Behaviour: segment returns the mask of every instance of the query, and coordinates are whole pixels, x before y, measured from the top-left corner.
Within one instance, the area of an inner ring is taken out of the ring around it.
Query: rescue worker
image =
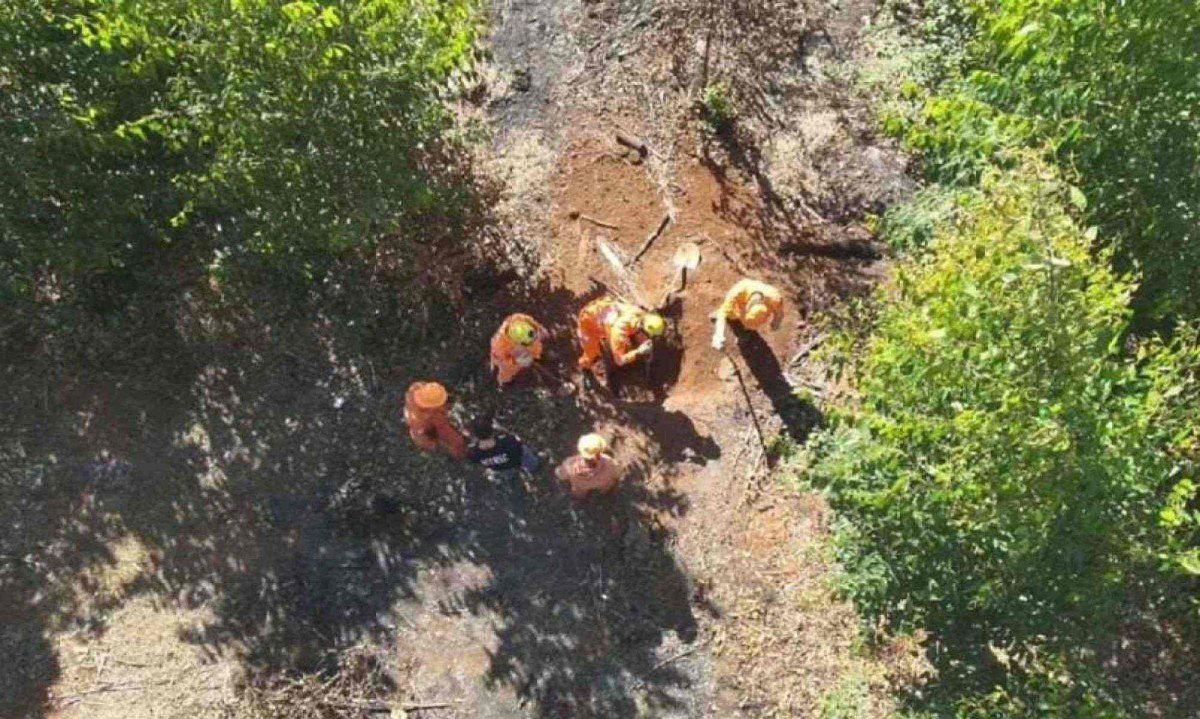
[[[548,335],[546,329],[529,315],[517,313],[511,315],[504,320],[492,338],[490,347],[491,369],[495,372],[498,385],[502,389],[522,371],[541,358],[544,350],[544,342]]]
[[[448,413],[448,395],[446,389],[438,382],[415,382],[410,385],[405,397],[404,417],[414,444],[423,451],[433,452],[443,448],[454,460],[462,460],[466,453],[466,443],[460,431],[451,423]]]
[[[712,347],[720,352],[724,347],[727,321],[737,321],[748,330],[758,330],[770,322],[773,330],[779,328],[783,314],[783,298],[779,290],[770,285],[756,280],[742,279],[729,290],[720,308],[714,313],[715,325],[712,341]]]
[[[663,334],[666,326],[664,319],[658,314],[645,311],[635,305],[606,297],[602,297],[591,302],[582,309],[578,317],[577,332],[581,348],[579,367],[586,372],[596,373],[596,361],[603,359],[606,346],[616,367],[623,367],[649,355],[653,347],[653,339]]]
[[[620,469],[615,460],[606,454],[608,443],[600,434],[591,433],[582,436],[577,443],[578,454],[565,459],[556,470],[555,475],[567,485],[572,499],[579,500],[585,499],[592,493],[608,494],[614,490],[619,482],[621,475]]]

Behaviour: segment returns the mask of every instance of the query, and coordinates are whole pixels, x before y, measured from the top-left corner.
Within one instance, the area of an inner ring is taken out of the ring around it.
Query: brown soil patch
[[[551,273],[565,287],[583,297],[595,292],[594,279],[618,289],[618,280],[600,252],[597,239],[616,246],[629,264],[669,213],[674,218],[632,267],[641,295],[653,306],[675,285],[678,275],[671,258],[682,243],[697,242],[703,256],[699,269],[689,274],[685,291],[666,313],[682,341],[680,368],[670,395],[698,405],[725,388],[716,373],[723,356],[709,347],[712,326],[709,316],[721,303],[727,290],[753,266],[753,277],[776,284],[792,295],[780,330],[763,334],[772,348],[783,355],[800,316],[796,282],[777,268],[750,262],[758,240],[753,229],[747,228],[744,218],[758,215],[759,201],[752,190],[731,174],[719,174],[696,157],[685,156],[678,166],[676,178],[664,189],[655,184],[645,164],[613,142],[608,126],[581,131],[570,144],[556,182],[550,221],[551,245],[555,248]],[[617,226],[617,230],[601,226],[587,218]]]

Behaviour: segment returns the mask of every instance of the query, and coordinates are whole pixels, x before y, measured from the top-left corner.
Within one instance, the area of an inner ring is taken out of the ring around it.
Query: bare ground
[[[890,714],[889,686],[914,666],[915,648],[897,646],[878,656],[858,645],[855,613],[832,596],[827,511],[818,498],[790,490],[772,477],[753,425],[798,443],[820,422],[820,411],[793,390],[814,377],[792,356],[817,338],[823,311],[870,286],[883,270],[863,217],[907,192],[903,159],[876,140],[846,75],[870,2],[791,8],[777,71],[746,79],[745,114],[729,136],[705,133],[695,119],[695,42],[711,35],[688,3],[496,1],[490,55],[464,113],[493,127],[495,140],[479,162],[503,184],[495,222],[529,252],[516,262],[522,274],[469,283],[426,316],[400,316],[387,284],[354,276],[298,304],[325,308],[306,315],[266,297],[253,313],[222,309],[217,291],[200,314],[183,304],[158,322],[152,347],[123,362],[124,376],[97,370],[14,387],[10,393],[35,431],[19,448],[37,491],[4,510],[26,531],[2,549],[14,562],[0,645],[16,661],[0,671],[3,716],[129,717],[280,716],[296,691],[272,678],[308,672],[333,687],[340,656],[366,656],[372,678],[341,704],[315,696],[306,706],[321,716],[362,716],[371,701],[407,713],[441,717],[820,716],[826,706],[861,717]],[[413,454],[395,410],[408,381],[435,376],[451,385],[463,412],[487,407],[555,462],[587,428],[607,432],[630,472],[617,499],[577,509],[541,474],[524,493],[504,491],[441,458]],[[600,235],[631,257],[667,213],[673,220],[637,265],[640,290],[655,297],[673,278],[668,258],[682,241],[698,241],[705,259],[671,310],[678,349],[659,355],[651,378],[634,373],[616,397],[566,391],[574,376],[570,317],[600,282],[616,283],[595,250]],[[496,397],[484,374],[485,341],[500,315],[530,311],[555,330],[548,366],[554,378]],[[708,349],[709,315],[730,283],[745,274],[773,281],[788,291],[788,316],[779,332],[731,339],[727,357]],[[731,63],[762,37],[729,35],[708,72],[739,80]],[[616,130],[643,137],[653,150],[644,160],[612,142]]]

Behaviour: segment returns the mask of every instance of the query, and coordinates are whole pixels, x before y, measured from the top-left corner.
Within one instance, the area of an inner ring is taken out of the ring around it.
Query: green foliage
[[[714,132],[724,132],[730,127],[736,118],[736,109],[727,84],[723,82],[709,84],[705,88],[701,100],[703,111],[703,117]]]
[[[1078,172],[1089,201],[1089,217],[1103,229],[1121,268],[1139,268],[1144,275],[1138,304],[1151,317],[1200,315],[1200,246],[1195,233],[1200,220],[1200,57],[1200,5],[1176,0],[1140,0],[1131,3],[1096,0],[935,0],[926,4],[926,30],[938,36],[956,33],[970,37],[965,57],[948,63],[954,70],[947,79],[923,83],[931,92],[918,102],[898,103],[885,119],[885,128],[919,150],[934,180],[970,184],[1007,146],[1047,147],[1054,160]],[[930,77],[922,65],[913,70],[919,82]]]
[[[872,704],[870,694],[870,688],[866,677],[858,674],[849,674],[841,679],[835,689],[825,696],[821,704],[819,716],[823,719],[865,719],[872,716]]]
[[[207,266],[251,257],[309,272],[323,258],[398,228],[440,203],[454,203],[457,186],[439,181],[430,166],[449,120],[437,96],[452,73],[466,63],[475,34],[474,0],[197,1],[13,0],[0,9],[0,149],[9,162],[0,190],[0,286],[21,296],[33,293],[30,278],[48,278],[68,286],[73,278],[163,272],[154,259],[172,248],[175,273],[181,255],[195,273]]]
[[[1197,540],[1194,505],[1200,397],[1192,368],[1200,365],[1195,333],[1183,329],[1171,345],[1148,341],[1128,354],[1131,283],[1112,272],[1106,254],[1093,251],[1096,235],[1073,220],[1078,193],[1046,166],[1026,156],[985,172],[979,194],[963,196],[956,212],[938,224],[927,252],[899,269],[868,339],[841,338],[842,362],[853,368],[862,405],[832,412],[832,428],[816,440],[812,480],[825,488],[844,522],[838,548],[848,573],[843,587],[865,611],[895,631],[923,627],[934,632],[941,688],[963,716],[1118,716],[1104,683],[1095,679],[1092,652],[1119,625],[1135,581],[1161,605],[1178,592]]]
[[[918,192],[909,202],[889,208],[873,229],[896,250],[914,253],[922,251],[932,240],[937,227],[943,226],[954,218],[960,207],[969,207],[975,194],[968,190],[961,190],[934,185]]]

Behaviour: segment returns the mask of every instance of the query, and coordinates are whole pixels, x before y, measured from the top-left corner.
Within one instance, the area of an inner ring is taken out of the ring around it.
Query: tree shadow
[[[114,609],[141,595],[181,608],[204,608],[207,618],[179,633],[210,660],[234,661],[254,678],[337,672],[340,653],[363,644],[404,646],[407,635],[395,607],[422,599],[421,571],[470,563],[487,569],[490,585],[461,595],[461,606],[492,617],[498,640],[486,681],[522,692],[535,715],[629,715],[636,706],[668,706],[680,700],[690,679],[682,667],[655,667],[668,636],[691,642],[696,633],[688,575],[670,552],[659,516],[687,511],[682,493],[647,481],[658,461],[707,461],[720,450],[683,415],[562,390],[574,371],[573,316],[585,299],[549,286],[525,289],[500,281],[492,298],[476,297],[464,313],[437,314],[455,303],[451,295],[425,297],[436,309],[413,323],[374,321],[382,309],[395,313],[395,286],[344,270],[303,300],[270,294],[209,299],[202,318],[175,304],[150,327],[138,326],[61,361],[49,377],[36,352],[5,356],[6,397],[14,411],[2,418],[7,464],[0,486],[1,646],[13,661],[0,671],[4,716],[45,717],[56,709],[47,692],[61,674],[53,637],[66,628],[101,636]],[[407,383],[428,377],[445,382],[465,415],[487,406],[554,463],[572,452],[575,438],[600,422],[643,429],[647,438],[621,435],[617,447],[631,450],[626,484],[607,509],[575,510],[542,470],[540,498],[522,504],[492,491],[473,469],[413,451],[398,411]],[[530,310],[554,331],[543,376],[529,378],[529,387],[499,395],[487,374],[487,339],[505,313]],[[93,569],[114,564],[111,545],[131,538],[146,552],[145,568],[102,603],[81,603],[74,587]],[[401,674],[394,656],[382,660],[393,679]],[[619,516],[620,533],[613,535],[605,516]]]

